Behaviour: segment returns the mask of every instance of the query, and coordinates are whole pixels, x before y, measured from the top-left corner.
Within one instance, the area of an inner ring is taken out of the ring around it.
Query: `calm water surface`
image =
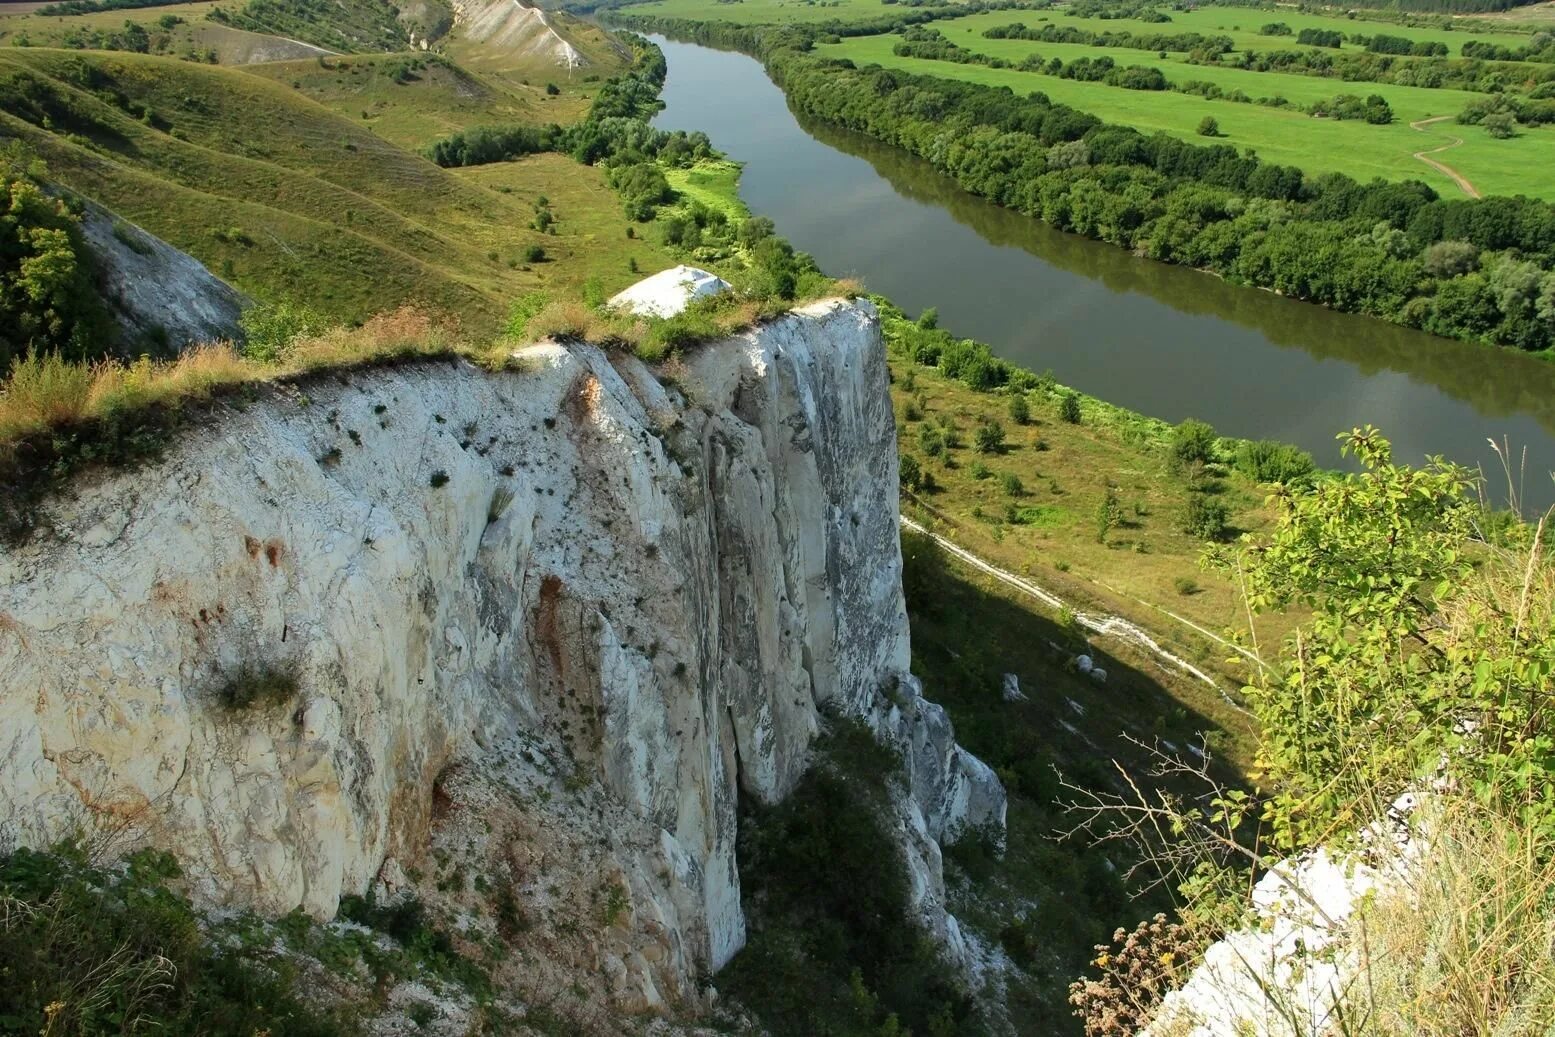
[[[719,149],[746,164],[740,194],[752,211],[774,219],[779,232],[833,275],[855,275],[911,312],[933,305],[951,331],[988,342],[999,355],[1112,402],[1171,421],[1198,416],[1226,434],[1295,442],[1332,467],[1340,464],[1334,434],[1359,424],[1374,423],[1393,441],[1397,458],[1413,462],[1436,453],[1499,474],[1500,466],[1486,441],[1492,437],[1528,454],[1525,500],[1538,508],[1555,502],[1555,365],[1512,352],[1464,344],[1226,284],[1213,276],[1133,257],[1121,249],[1069,235],[966,194],[914,156],[836,128],[799,122],[755,59],[658,37],[670,68],[658,127],[706,131]],[[1496,477],[1492,487],[1500,497],[1506,480]]]

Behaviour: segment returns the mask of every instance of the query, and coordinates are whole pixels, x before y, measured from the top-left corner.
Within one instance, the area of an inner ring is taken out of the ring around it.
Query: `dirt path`
[[[1451,142],[1443,146],[1413,153],[1413,157],[1436,169],[1454,180],[1465,193],[1472,198],[1481,198],[1480,192],[1468,179],[1449,166],[1428,156],[1445,151],[1463,144],[1462,137],[1452,137]],[[1412,129],[1423,133],[1428,125],[1452,119],[1452,116],[1439,116],[1409,123]]]
[[[1146,630],[1131,622],[1115,615],[1076,612],[1076,618],[1082,627],[1099,636],[1110,636],[1131,642],[1171,666],[1187,674],[1211,688],[1229,705],[1244,714],[1249,711],[1229,695],[1213,677],[1163,646]],[[1060,597],[1025,578],[993,565],[904,515],[899,517],[901,524],[907,528],[930,537],[943,549],[971,567],[989,575],[1054,609],[1069,608]],[[1196,630],[1225,646],[1252,658],[1245,650],[1194,624],[1188,623]],[[1166,613],[1176,620],[1187,622],[1171,613]]]

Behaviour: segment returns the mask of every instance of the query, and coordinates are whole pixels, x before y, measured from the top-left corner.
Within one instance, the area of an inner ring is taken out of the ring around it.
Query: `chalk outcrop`
[[[465,38],[484,45],[490,50],[517,59],[539,59],[569,70],[589,64],[581,52],[552,25],[551,17],[541,8],[512,0],[453,0],[455,29]]]
[[[1417,795],[1408,792],[1396,800],[1388,819],[1370,825],[1362,832],[1362,848],[1339,854],[1321,846],[1283,861],[1266,871],[1252,890],[1253,925],[1232,931],[1210,945],[1182,987],[1167,994],[1146,1034],[1161,1037],[1317,1037],[1343,1028],[1349,1000],[1360,982],[1357,973],[1363,949],[1358,943],[1353,920],[1368,898],[1407,892],[1425,856],[1426,842],[1404,822],[1419,806]]]
[[[96,260],[99,293],[121,329],[126,355],[138,356],[146,352],[172,354],[190,344],[240,338],[239,318],[248,299],[209,272],[198,260],[90,201],[84,208],[81,230]]]
[[[796,786],[826,711],[861,718],[907,753],[912,781],[897,806],[924,921],[956,948],[956,925],[944,912],[938,844],[969,827],[1002,832],[1005,795],[992,771],[955,744],[949,721],[912,680],[900,576],[895,438],[877,319],[869,303],[828,301],[692,353],[668,384],[637,359],[577,343],[532,345],[502,374],[446,360],[325,377],[221,414],[175,443],[160,463],[80,481],[50,503],[43,533],[0,553],[0,835],[13,842],[42,845],[81,830],[176,848],[198,895],[208,902],[329,915],[343,894],[402,886],[456,814],[467,820],[453,852],[479,855],[524,899],[609,893],[625,902],[586,950],[625,1006],[647,1009],[694,994],[694,977],[725,964],[745,940],[734,845],[736,792],[776,801]]]

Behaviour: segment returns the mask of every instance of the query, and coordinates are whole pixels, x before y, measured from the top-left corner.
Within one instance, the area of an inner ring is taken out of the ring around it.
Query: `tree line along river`
[[[912,313],[932,305],[952,332],[988,342],[998,355],[1113,403],[1174,422],[1190,416],[1208,421],[1224,434],[1297,443],[1328,467],[1341,466],[1335,435],[1359,424],[1376,424],[1394,442],[1396,458],[1413,463],[1436,454],[1485,469],[1493,498],[1504,498],[1505,480],[1488,440],[1505,441],[1519,459],[1526,449],[1525,509],[1555,505],[1555,365],[1514,351],[1463,343],[1225,283],[1212,275],[1139,258],[1110,245],[1067,234],[963,192],[954,183],[908,153],[838,128],[799,121],[754,58],[654,36],[669,64],[658,127],[705,131],[719,150],[746,164],[739,193],[752,212],[773,218],[779,232],[834,276],[854,275]]]

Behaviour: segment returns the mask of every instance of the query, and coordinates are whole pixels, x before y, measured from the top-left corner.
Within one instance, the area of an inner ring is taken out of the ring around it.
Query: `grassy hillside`
[[[586,108],[590,93],[580,90],[569,95],[549,97],[541,86],[512,88],[489,80],[441,57],[400,53],[341,56],[321,62],[313,59],[249,65],[244,71],[290,87],[304,97],[407,150],[417,151],[433,140],[475,124],[571,122]]]
[[[629,284],[628,271],[605,271],[580,234],[625,238],[627,221],[618,206],[594,207],[604,188],[602,172],[549,156],[515,164],[499,191],[441,169],[407,148],[418,134],[459,120],[458,111],[433,116],[444,73],[395,91],[434,100],[406,105],[389,123],[398,145],[373,132],[371,122],[339,116],[289,86],[238,71],[149,56],[20,49],[0,51],[0,95],[8,98],[0,129],[23,139],[45,159],[55,179],[107,205],[191,254],[240,288],[258,298],[299,297],[330,317],[354,321],[406,302],[460,315],[474,332],[494,330],[512,299],[545,283],[579,283],[596,273],[608,273],[607,284]],[[536,198],[546,195],[560,220],[555,236],[531,229]],[[540,246],[554,259],[535,265],[523,259],[529,246]],[[363,78],[378,77],[369,61]],[[449,70],[447,83],[465,81]]]
[[[127,50],[171,56],[204,63],[236,64],[280,60],[326,52],[331,49],[289,37],[213,21],[208,17],[223,6],[214,2],[178,3],[77,15],[0,14],[0,46],[66,47],[74,49],[102,49]],[[403,33],[390,41],[395,48],[404,45]]]

